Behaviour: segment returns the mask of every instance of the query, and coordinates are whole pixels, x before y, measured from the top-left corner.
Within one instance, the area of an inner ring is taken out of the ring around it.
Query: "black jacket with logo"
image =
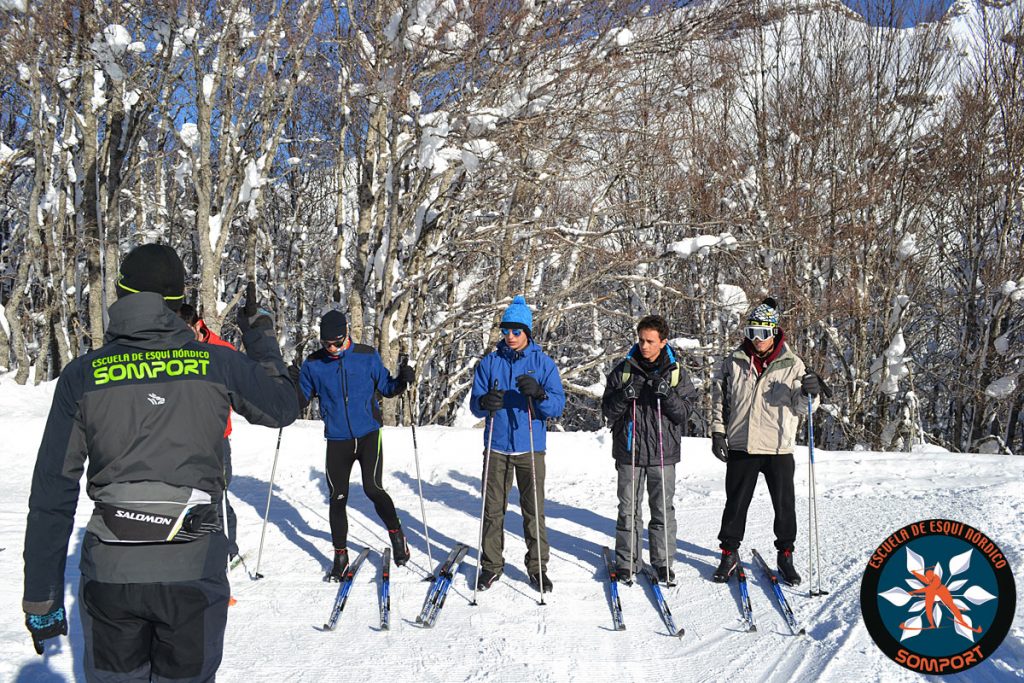
[[[224,533],[204,533],[204,529],[219,529],[218,508],[224,489],[223,439],[230,408],[244,416],[249,422],[274,428],[288,426],[298,415],[297,398],[272,331],[252,329],[242,339],[247,354],[195,341],[192,331],[156,294],[142,292],[122,298],[109,308],[110,321],[102,348],[69,362],[58,380],[33,475],[24,551],[25,569],[24,611],[41,614],[63,604],[65,565],[83,471],[87,476],[87,493],[98,505],[82,542],[81,571],[92,580],[113,583],[140,583],[184,581],[212,576],[225,570],[227,546]],[[183,512],[203,510],[207,521],[212,511],[213,525],[197,525],[186,534],[178,523],[159,543],[142,535],[132,537],[132,524],[141,529],[152,521],[168,521],[161,506],[169,499]],[[105,523],[128,524],[128,534],[120,536]],[[100,509],[114,510],[121,519],[105,518]]]
[[[644,368],[650,364],[639,362],[639,350],[634,346],[623,360],[608,375],[602,401],[602,413],[611,426],[613,437],[613,456],[619,464],[633,463],[633,439],[636,439],[635,466],[657,466],[661,464],[662,453],[659,447],[658,403],[654,387],[661,378],[670,379],[676,364],[678,352],[666,345],[652,367]],[[664,450],[664,465],[675,464],[680,461],[681,440],[697,395],[687,372],[679,365],[678,380],[661,402],[661,440]],[[637,390],[636,407],[636,426],[633,421],[633,402],[625,398],[623,374],[628,365],[630,372],[630,381]]]

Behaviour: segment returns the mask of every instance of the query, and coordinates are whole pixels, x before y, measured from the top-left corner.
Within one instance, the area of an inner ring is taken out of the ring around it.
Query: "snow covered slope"
[[[260,581],[251,581],[242,566],[231,572],[234,596],[219,681],[558,681],[900,681],[920,678],[889,661],[873,644],[860,618],[859,585],[869,554],[892,530],[916,520],[939,516],[965,521],[997,540],[1018,574],[1024,569],[1024,458],[982,455],[815,452],[828,598],[807,598],[806,590],[786,589],[807,636],[791,637],[760,574],[748,567],[757,633],[742,633],[736,585],[712,584],[708,579],[717,561],[717,531],[723,504],[724,466],[711,456],[707,439],[686,440],[676,496],[680,532],[674,561],[679,585],[665,592],[678,624],[687,630],[682,640],[668,636],[645,585],[621,588],[627,631],[613,632],[600,547],[611,542],[615,511],[614,477],[608,432],[555,434],[550,437],[547,514],[552,553],[549,571],[555,587],[542,608],[523,570],[522,520],[515,491],[506,520],[506,576],[470,607],[475,549],[464,563],[435,630],[423,630],[413,623],[427,591],[427,565],[409,429],[385,429],[385,482],[404,521],[414,553],[410,568],[392,571],[392,631],[377,630],[377,551],[362,571],[335,633],[316,631],[327,618],[336,587],[321,582],[330,546],[320,423],[300,422],[284,431]],[[0,377],[0,426],[4,473],[0,488],[0,681],[83,680],[80,620],[74,596],[77,589],[77,545],[91,505],[82,500],[72,541],[68,596],[72,634],[36,657],[20,610],[24,522],[32,467],[54,386],[20,387]],[[424,427],[416,431],[435,563],[454,542],[477,543],[482,441],[480,430]],[[231,493],[239,519],[239,542],[253,571],[277,432],[237,421],[233,438],[235,478]],[[1024,600],[1019,600],[1014,625],[995,657],[962,676],[971,682],[1024,679]],[[387,536],[353,475],[350,547],[383,549]],[[763,483],[754,498],[744,549],[756,548],[772,559],[771,506]],[[797,450],[798,521],[806,520],[806,450]],[[806,572],[804,527],[797,548],[798,568]]]

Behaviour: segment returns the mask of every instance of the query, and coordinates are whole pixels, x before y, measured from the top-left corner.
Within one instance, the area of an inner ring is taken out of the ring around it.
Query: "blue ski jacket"
[[[393,378],[385,368],[378,352],[370,346],[353,343],[337,356],[332,356],[322,349],[310,355],[302,365],[299,378],[299,387],[307,400],[317,395],[326,440],[346,440],[362,437],[382,427],[382,416],[377,393],[389,398],[400,394],[406,387],[400,380]]]
[[[522,374],[532,375],[542,387],[547,396],[543,400],[534,402],[533,429],[534,451],[546,451],[546,437],[545,420],[561,416],[565,402],[565,395],[558,370],[553,360],[532,340],[522,352],[512,351],[502,339],[497,345],[497,349],[482,358],[475,371],[470,407],[476,417],[488,417],[489,413],[480,407],[479,399],[497,384],[497,388],[504,391],[504,408],[495,413],[493,424],[486,425],[484,433],[485,448],[490,438],[490,429],[494,430],[492,449],[505,453],[521,453],[530,451],[530,429],[527,410],[527,399],[517,390],[516,379]]]

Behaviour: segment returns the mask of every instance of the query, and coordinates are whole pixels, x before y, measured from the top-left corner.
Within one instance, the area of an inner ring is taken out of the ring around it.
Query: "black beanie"
[[[325,340],[333,340],[340,339],[346,336],[347,332],[347,321],[345,315],[339,311],[335,310],[331,310],[322,317],[320,324],[320,339]]]
[[[167,245],[155,244],[146,244],[133,249],[122,261],[117,286],[118,297],[140,292],[154,292],[161,295],[169,308],[178,310],[184,300],[185,269],[175,250]]]

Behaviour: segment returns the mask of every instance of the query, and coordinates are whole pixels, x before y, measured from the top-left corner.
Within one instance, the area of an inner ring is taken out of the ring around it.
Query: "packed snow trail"
[[[808,598],[806,586],[783,589],[807,635],[791,636],[763,574],[747,561],[748,586],[758,631],[747,633],[735,583],[715,584],[709,580],[718,560],[717,533],[724,501],[724,466],[712,457],[707,439],[684,439],[675,503],[679,527],[674,566],[677,586],[662,589],[685,638],[671,637],[643,580],[619,588],[627,630],[613,630],[602,547],[612,543],[616,510],[615,475],[608,432],[549,434],[546,514],[552,550],[548,569],[554,588],[541,608],[524,570],[525,547],[517,492],[513,490],[506,520],[505,575],[471,607],[483,443],[480,429],[420,427],[416,433],[435,564],[458,542],[472,546],[455,578],[436,629],[424,629],[414,624],[430,586],[420,512],[411,435],[404,427],[384,429],[384,482],[398,509],[414,555],[406,568],[391,567],[391,630],[381,631],[377,587],[380,550],[390,543],[354,473],[350,501],[350,553],[372,549],[335,632],[318,633],[339,586],[322,582],[331,549],[323,468],[322,424],[309,420],[284,429],[261,569],[264,580],[250,581],[243,564],[230,572],[236,603],[230,610],[219,683],[377,679],[383,666],[394,681],[581,681],[838,681],[860,680],[917,681],[921,678],[889,661],[872,642],[859,616],[860,579],[871,551],[893,530],[918,519],[941,517],[966,521],[998,541],[1018,576],[1024,569],[1024,458],[932,452],[914,454],[816,451],[816,471],[825,597]],[[77,592],[78,542],[92,506],[82,495],[70,550],[67,599],[71,636],[49,641],[45,657],[35,655],[21,609],[23,537],[31,472],[54,386],[20,387],[4,376],[0,380],[0,425],[6,474],[0,485],[0,573],[3,613],[0,622],[0,681],[82,680],[82,644]],[[241,551],[256,557],[277,432],[237,420],[232,438],[235,479],[231,489]],[[1024,680],[1024,600],[1019,599],[1014,627],[992,659],[968,671],[964,681]],[[772,511],[763,481],[751,506],[744,556],[755,546],[772,563]],[[797,520],[806,519],[806,449],[797,449]],[[796,566],[805,565],[806,528],[799,529]]]

